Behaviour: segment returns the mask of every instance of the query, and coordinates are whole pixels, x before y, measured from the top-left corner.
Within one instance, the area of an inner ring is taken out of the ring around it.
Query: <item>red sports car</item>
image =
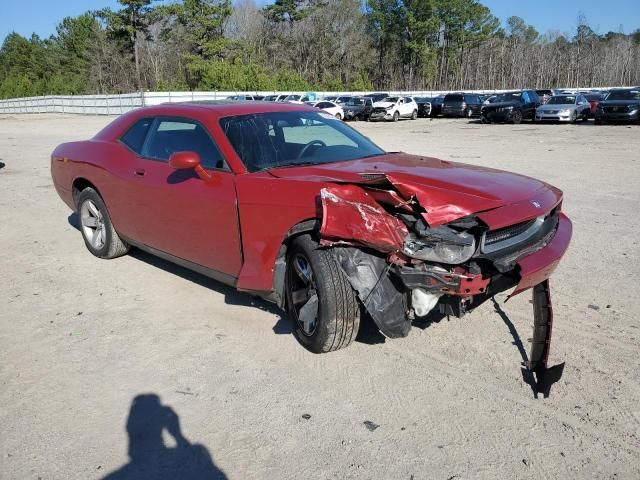
[[[406,337],[414,319],[430,313],[461,316],[498,292],[515,287],[514,294],[534,287],[534,343],[528,366],[533,369],[546,365],[551,328],[551,307],[547,280],[568,247],[573,226],[561,210],[562,192],[542,181],[506,172],[396,152],[387,153],[357,131],[332,116],[304,105],[260,102],[205,102],[161,105],[139,109],[119,117],[90,140],[62,144],[52,153],[51,166],[54,184],[65,204],[78,213],[82,235],[89,251],[100,258],[116,258],[135,246],[247,292],[262,296],[285,308],[295,322],[298,341],[314,352],[329,352],[349,345],[355,339],[362,314],[367,311],[385,337]]]

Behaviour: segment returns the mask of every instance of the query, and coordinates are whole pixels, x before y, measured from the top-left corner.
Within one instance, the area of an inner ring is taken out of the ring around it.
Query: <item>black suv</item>
[[[516,91],[508,92],[497,95],[496,99],[491,103],[483,106],[481,110],[481,118],[483,123],[502,122],[509,122],[515,124],[519,124],[524,119],[535,121],[536,109],[541,103],[537,93],[533,90]]]
[[[611,91],[606,98],[597,105],[595,112],[595,124],[601,124],[610,121],[640,121],[640,88],[634,88],[632,89],[616,89]]]
[[[441,112],[443,116],[454,117],[466,117],[479,116],[481,109],[483,103],[479,95],[475,94],[452,93],[445,95],[442,106]]]
[[[369,117],[373,108],[373,100],[368,97],[353,97],[351,100],[341,105],[344,111],[344,120],[369,120]]]

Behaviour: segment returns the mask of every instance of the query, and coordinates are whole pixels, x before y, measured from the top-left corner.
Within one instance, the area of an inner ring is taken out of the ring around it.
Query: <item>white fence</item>
[[[144,92],[115,95],[43,96],[0,100],[0,114],[31,113],[58,113],[100,115],[118,115],[139,107],[144,106],[175,102],[215,100],[223,99],[235,95],[267,95],[283,93],[302,94],[307,92],[217,92]],[[395,95],[418,96],[431,97],[450,92],[446,91],[397,91],[388,93]],[[368,92],[313,92],[320,98],[332,95],[364,95]],[[489,94],[500,93],[508,90],[474,90],[467,93]]]

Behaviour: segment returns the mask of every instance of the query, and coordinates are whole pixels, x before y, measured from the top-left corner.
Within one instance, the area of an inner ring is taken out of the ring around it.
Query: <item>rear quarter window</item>
[[[137,154],[141,154],[145,139],[153,120],[150,118],[140,120],[133,125],[129,129],[119,140]]]

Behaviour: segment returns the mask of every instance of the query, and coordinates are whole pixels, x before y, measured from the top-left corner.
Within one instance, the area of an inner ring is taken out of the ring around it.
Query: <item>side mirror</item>
[[[201,161],[199,156],[197,153],[189,151],[179,151],[181,152],[176,152],[171,155],[169,161],[170,166],[175,169],[187,169],[194,168],[200,165]]]
[[[194,169],[199,178],[206,181],[211,180],[212,176],[210,173],[201,166],[201,161],[200,157],[197,153],[190,151],[179,151],[181,152],[176,152],[171,155],[169,161],[169,165],[173,168],[177,170],[190,169]]]

